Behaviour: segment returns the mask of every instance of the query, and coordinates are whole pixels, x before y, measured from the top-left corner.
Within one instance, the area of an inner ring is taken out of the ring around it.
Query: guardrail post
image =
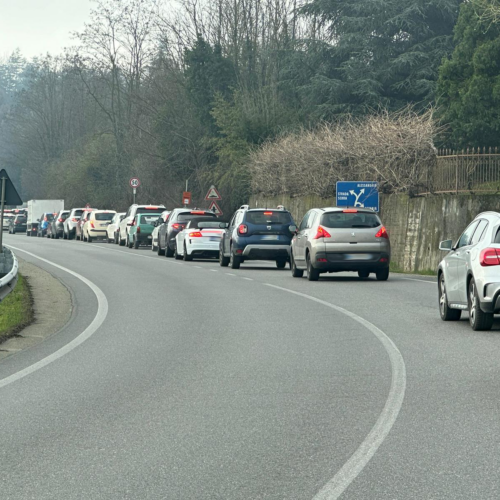
[[[1,195],[0,216],[0,253],[3,253],[3,230],[4,210],[5,200],[6,178],[2,177],[1,181],[2,181]]]

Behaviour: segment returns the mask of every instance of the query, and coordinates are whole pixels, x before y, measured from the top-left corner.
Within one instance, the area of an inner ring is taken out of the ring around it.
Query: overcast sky
[[[44,55],[48,52],[54,55],[61,53],[64,47],[73,45],[69,32],[80,31],[89,17],[89,13],[92,6],[91,0],[0,0],[0,58],[11,54],[16,48],[20,48],[23,55],[28,58],[38,55]]]

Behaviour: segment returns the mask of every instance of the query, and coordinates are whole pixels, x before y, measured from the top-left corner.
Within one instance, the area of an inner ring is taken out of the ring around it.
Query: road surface
[[[20,257],[49,271],[71,290],[75,307],[72,319],[62,332],[37,346],[0,362],[0,495],[1,499],[222,499],[241,500],[268,499],[495,499],[500,497],[499,456],[500,335],[498,322],[492,332],[471,332],[466,317],[459,323],[441,323],[437,307],[437,288],[432,278],[393,275],[387,283],[330,274],[314,284],[276,269],[270,263],[245,263],[239,271],[220,267],[214,262],[180,262],[156,255],[148,249],[132,250],[108,244],[5,236]]]

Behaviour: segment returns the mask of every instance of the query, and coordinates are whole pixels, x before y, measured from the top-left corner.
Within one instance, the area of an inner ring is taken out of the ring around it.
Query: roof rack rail
[[[249,205],[242,205],[240,208],[240,210],[249,210],[250,206],[249,208]]]

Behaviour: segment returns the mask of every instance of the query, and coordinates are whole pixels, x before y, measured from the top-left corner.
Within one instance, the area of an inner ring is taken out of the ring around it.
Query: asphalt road
[[[490,332],[472,332],[465,317],[460,323],[443,323],[439,318],[434,280],[394,274],[387,283],[333,275],[313,284],[264,263],[247,263],[238,271],[220,267],[214,262],[178,262],[152,253],[149,249],[131,250],[113,245],[5,236],[20,257],[49,271],[71,289],[76,306],[72,319],[61,333],[0,363],[0,499],[236,499],[496,499],[500,497],[499,461],[500,323]]]

